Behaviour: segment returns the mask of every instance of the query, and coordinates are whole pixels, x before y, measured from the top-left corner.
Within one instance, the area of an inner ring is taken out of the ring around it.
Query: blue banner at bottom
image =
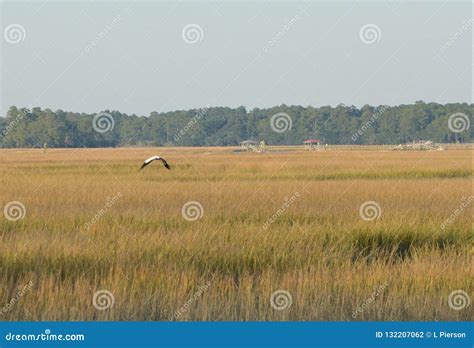
[[[458,347],[473,347],[473,323],[467,322],[18,322],[1,322],[0,327],[0,347],[135,347],[308,347]]]

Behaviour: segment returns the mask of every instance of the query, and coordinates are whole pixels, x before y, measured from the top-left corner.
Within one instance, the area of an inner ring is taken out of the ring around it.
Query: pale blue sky
[[[164,111],[212,106],[270,107],[284,103],[319,106],[343,103],[355,106],[412,103],[418,100],[440,102],[472,102],[472,5],[470,1],[417,2],[401,1],[355,2],[117,2],[84,1],[80,2],[37,1],[20,3],[2,2],[2,82],[0,115],[4,115],[10,105],[25,106],[29,105],[92,113],[107,109],[148,116],[151,111]],[[196,24],[202,29],[197,43],[186,43],[181,33],[187,24]],[[6,28],[13,23],[25,28],[20,41],[12,44],[6,41]],[[360,35],[361,27],[373,23],[379,30],[374,43],[364,43]]]

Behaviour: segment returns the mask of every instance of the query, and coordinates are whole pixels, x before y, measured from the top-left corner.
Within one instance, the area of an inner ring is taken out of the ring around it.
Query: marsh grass
[[[12,200],[21,201],[27,209],[26,217],[16,222],[9,221],[2,215],[0,219],[0,320],[470,320],[473,315],[473,305],[457,312],[448,306],[447,299],[451,291],[461,289],[472,295],[474,274],[472,263],[473,252],[472,207],[468,208],[442,230],[441,225],[472,191],[472,157],[470,151],[423,152],[339,151],[328,153],[254,154],[235,154],[231,148],[210,149],[117,149],[65,150],[1,150],[0,155],[0,195],[2,206]],[[269,305],[272,292],[281,289],[291,292],[293,303],[286,311],[276,311]],[[116,299],[113,307],[103,311],[95,309],[92,302],[94,292],[102,289],[110,290]],[[205,209],[202,219],[188,222],[181,216],[181,208],[187,201],[199,201]],[[172,165],[172,172],[157,165],[139,173],[138,168],[144,157],[160,152]],[[359,215],[359,206],[370,199],[381,205],[380,219],[365,222]],[[3,314],[1,310],[30,279],[34,284],[12,309]],[[370,306],[354,317],[353,312],[382,284],[389,284]],[[301,195],[264,229],[264,224],[296,191]],[[209,286],[178,319],[173,315],[209,281]],[[86,227],[112,196],[122,195],[91,227]]]

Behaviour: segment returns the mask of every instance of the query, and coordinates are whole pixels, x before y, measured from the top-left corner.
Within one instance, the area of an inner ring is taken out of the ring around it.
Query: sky
[[[79,2],[59,1],[2,2],[1,86],[0,115],[4,116],[10,106],[26,107],[37,106],[50,109],[92,113],[109,110],[147,116],[153,111],[161,112],[210,106],[262,108],[284,104],[291,105],[316,106],[345,104],[354,106],[408,104],[420,100],[439,103],[464,102],[472,103],[472,42],[472,1],[413,2],[402,0],[398,1],[308,2],[221,2],[83,1]]]

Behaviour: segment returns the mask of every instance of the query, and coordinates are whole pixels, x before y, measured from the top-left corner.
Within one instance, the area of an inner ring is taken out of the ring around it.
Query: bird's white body
[[[145,164],[149,164],[151,162],[155,160],[159,160],[162,158],[158,156],[154,156],[152,157],[151,157],[145,160],[144,162]]]

